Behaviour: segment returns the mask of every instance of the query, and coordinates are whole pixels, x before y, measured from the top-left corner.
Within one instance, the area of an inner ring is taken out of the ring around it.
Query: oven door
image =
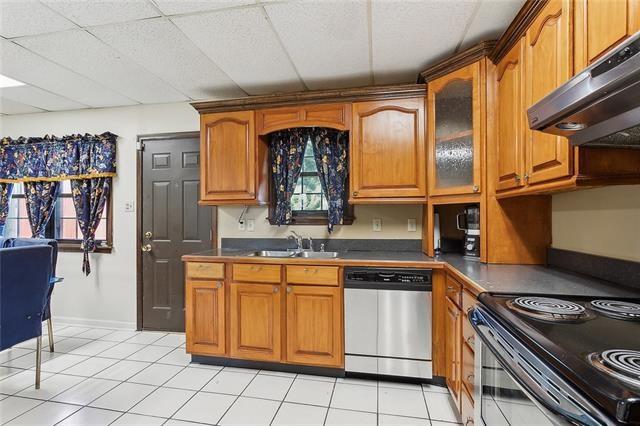
[[[475,420],[489,426],[515,425],[519,426],[526,425],[546,426],[578,424],[592,426],[614,424],[599,410],[595,407],[533,353],[486,310],[481,307],[476,307],[470,311],[470,320],[479,337],[476,341],[476,375],[479,379],[475,397],[476,405]]]

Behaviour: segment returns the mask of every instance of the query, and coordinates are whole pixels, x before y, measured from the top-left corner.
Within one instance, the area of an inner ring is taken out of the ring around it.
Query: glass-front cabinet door
[[[480,193],[481,160],[480,131],[479,63],[475,63],[428,83],[428,92],[429,180],[430,195],[448,195],[474,193]]]

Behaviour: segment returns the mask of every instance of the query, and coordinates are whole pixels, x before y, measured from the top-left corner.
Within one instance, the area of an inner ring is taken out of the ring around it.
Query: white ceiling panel
[[[53,111],[79,109],[88,108],[87,106],[55,94],[50,93],[41,89],[31,86],[27,85],[0,89],[0,95],[4,98],[49,111]]]
[[[385,0],[372,0],[372,33],[373,67],[375,83],[380,84],[402,82],[415,82],[417,75],[426,65],[453,53],[463,36],[477,6],[477,1],[473,0],[405,0],[401,1]]]
[[[340,88],[372,84],[369,57],[367,2],[338,0],[297,3],[273,4],[265,6],[267,13],[307,87],[313,89]]]
[[[289,91],[304,90],[295,70],[261,8],[240,8],[197,15],[172,18],[181,30],[231,78],[248,94],[265,94],[280,91]]]
[[[69,70],[9,41],[0,40],[0,73],[28,84],[39,87],[86,105],[94,107],[105,107],[137,104],[136,102],[76,73]]]
[[[26,114],[30,113],[43,112],[43,110],[27,105],[7,99],[0,97],[0,113],[5,114]]]
[[[172,15],[208,11],[225,8],[247,5],[257,3],[253,0],[181,0],[152,0],[165,15]]]
[[[33,51],[51,60],[104,85],[132,99],[142,103],[158,103],[184,101],[186,97],[155,76],[102,42],[84,30],[73,30],[48,35],[22,39],[17,39],[16,42]]]
[[[69,29],[77,27],[73,23],[56,13],[46,6],[35,0],[0,0],[0,35],[6,38],[45,33]]]
[[[97,27],[90,30],[94,35],[120,52],[125,54],[140,65],[154,73],[192,99],[218,99],[245,96],[244,92],[187,38],[173,23],[166,19],[161,18],[107,26]]]
[[[524,3],[524,0],[482,0],[477,13],[468,29],[467,33],[459,50],[463,50],[481,41],[496,39],[504,32]]]
[[[146,0],[43,0],[44,3],[56,11],[70,20],[81,26],[89,26],[123,22],[140,19],[160,16],[159,12],[151,3]]]

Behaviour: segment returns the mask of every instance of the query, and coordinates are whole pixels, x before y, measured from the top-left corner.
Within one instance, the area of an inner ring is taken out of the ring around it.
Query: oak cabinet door
[[[461,374],[461,347],[462,349],[461,335],[462,315],[459,307],[454,304],[449,298],[446,299],[445,320],[445,335],[446,343],[445,354],[446,376],[446,382],[450,392],[458,408],[460,408]]]
[[[186,327],[186,345],[188,353],[207,355],[225,355],[225,287],[222,281],[205,281],[187,280],[186,285],[185,311],[187,315],[185,323]]]
[[[575,5],[575,27],[574,33],[576,74],[597,60],[610,50],[640,29],[640,0],[576,0]]]
[[[234,112],[205,114],[201,116],[201,201],[206,202],[227,201],[250,202],[256,199],[257,151],[253,111]]]
[[[244,284],[232,283],[230,299],[230,355],[233,357],[277,362],[281,360],[281,297],[279,284]]]
[[[297,363],[333,367],[342,367],[344,355],[343,350],[342,301],[342,289],[337,287],[305,286],[287,286],[287,361],[291,363]]]
[[[351,156],[350,167],[351,187],[350,202],[356,203],[378,198],[396,199],[401,198],[415,198],[424,200],[426,196],[425,129],[424,98],[354,103],[352,107]]]
[[[571,5],[570,0],[551,0],[542,10],[526,33],[525,40],[525,110],[567,81],[571,75],[571,54],[570,23],[569,18]],[[527,127],[527,172],[525,178],[529,184],[544,182],[572,175],[572,158],[573,150],[566,138],[531,130]]]
[[[477,193],[481,191],[481,130],[480,63],[477,62],[430,82],[428,88],[428,145],[429,195],[447,195]]]
[[[523,49],[524,45],[522,39],[500,62],[496,68],[496,89],[497,93],[495,117],[497,129],[496,134],[497,138],[496,143],[497,190],[510,189],[524,185],[523,172],[525,166],[524,131],[525,119],[522,98]]]

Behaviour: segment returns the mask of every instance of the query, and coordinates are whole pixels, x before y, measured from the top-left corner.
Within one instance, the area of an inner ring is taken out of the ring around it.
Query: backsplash
[[[325,226],[273,226],[267,221],[268,207],[250,207],[245,216],[245,221],[254,219],[254,231],[238,230],[238,219],[242,211],[242,207],[223,206],[218,208],[218,234],[219,238],[218,247],[223,238],[286,238],[292,230],[306,237],[309,236],[317,240],[326,239],[385,239],[422,240],[422,205],[357,205],[355,209],[355,219],[353,225],[336,226],[330,235]],[[382,219],[381,231],[372,231],[372,219]],[[416,225],[415,231],[407,231],[407,225],[408,219],[415,219]]]

